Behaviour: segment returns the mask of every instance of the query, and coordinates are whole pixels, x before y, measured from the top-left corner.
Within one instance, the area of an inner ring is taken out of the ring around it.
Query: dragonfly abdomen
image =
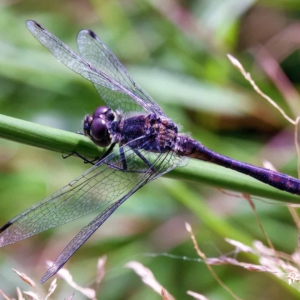
[[[226,156],[217,153],[205,147],[200,143],[187,136],[183,135],[178,135],[178,139],[176,147],[176,153],[180,155],[184,155],[193,158],[198,159],[219,165],[239,172],[252,177],[258,180],[274,187],[281,190],[286,191],[290,193],[300,195],[300,180],[290,176],[278,172],[235,160]]]

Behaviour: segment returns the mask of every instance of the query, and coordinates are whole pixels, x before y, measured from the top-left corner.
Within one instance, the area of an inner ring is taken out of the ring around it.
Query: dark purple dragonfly
[[[37,23],[31,20],[27,22],[27,27],[40,43],[50,50],[56,58],[72,70],[92,82],[102,98],[108,106],[97,107],[92,116],[86,115],[83,126],[83,131],[96,145],[109,148],[103,157],[84,173],[66,186],[13,218],[0,229],[0,247],[14,243],[51,228],[67,223],[83,216],[95,210],[99,211],[98,216],[74,237],[40,281],[45,282],[59,270],[75,252],[106,220],[122,203],[145,184],[159,177],[182,164],[187,157],[203,160],[246,174],[274,187],[295,194],[300,194],[300,181],[290,176],[234,160],[214,152],[206,148],[200,143],[186,135],[178,132],[178,127],[165,114],[153,99],[140,87],[133,80],[119,61],[95,34],[89,30],[80,31],[77,38],[77,42],[80,56]]]

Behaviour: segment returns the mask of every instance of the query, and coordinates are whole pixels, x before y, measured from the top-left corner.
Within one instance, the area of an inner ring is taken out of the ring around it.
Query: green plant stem
[[[40,148],[66,154],[71,154],[75,151],[84,156],[90,158],[103,156],[104,150],[98,147],[83,135],[69,132],[54,128],[49,127],[26,121],[10,117],[4,115],[0,115],[0,138],[2,138],[21,143]]]
[[[104,149],[98,147],[86,137],[82,135],[68,132],[61,130],[44,126],[2,115],[0,115],[0,137],[5,139],[65,154],[71,154],[75,151],[81,155],[88,158],[93,158],[100,157],[104,153]],[[165,175],[168,177],[183,181],[189,181],[196,184],[203,183],[211,185],[220,188],[235,191],[286,202],[299,203],[300,197],[276,189],[260,182],[250,177],[219,166],[204,162],[191,160],[188,166],[177,168]]]

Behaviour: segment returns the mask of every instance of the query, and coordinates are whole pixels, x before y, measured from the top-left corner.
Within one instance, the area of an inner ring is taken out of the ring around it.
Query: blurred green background
[[[152,0],[100,1],[7,1],[1,0],[0,5],[0,113],[6,115],[74,132],[80,131],[83,116],[102,103],[92,84],[74,73],[61,64],[33,38],[24,23],[28,19],[36,20],[65,43],[76,50],[76,33],[85,28],[94,30],[125,66],[134,79],[157,101],[169,116],[195,138],[211,149],[236,159],[259,165],[268,159],[278,170],[297,177],[297,159],[293,135],[294,129],[279,113],[257,94],[227,59],[226,54],[230,53],[240,60],[263,91],[274,99],[291,117],[299,115],[300,55],[300,2],[296,0],[256,1],[241,0],[165,1]],[[81,248],[66,265],[80,285],[87,286],[94,283],[98,256],[107,255],[106,273],[98,292],[97,299],[161,299],[130,270],[123,267],[126,262],[135,259],[150,268],[159,282],[177,299],[192,299],[185,293],[189,290],[206,295],[210,299],[233,299],[218,283],[202,263],[163,256],[150,257],[144,253],[168,253],[182,257],[197,257],[184,223],[191,223],[200,246],[209,258],[227,254],[234,249],[224,241],[225,236],[250,244],[257,239],[267,244],[248,202],[239,195],[231,195],[201,182],[185,182],[162,178],[147,185],[128,200]],[[17,214],[63,186],[87,169],[80,159],[70,158],[64,161],[59,154],[0,139],[0,221],[2,225]],[[16,297],[15,286],[28,290],[27,286],[15,275],[11,268],[24,272],[37,282],[46,271],[45,259],[54,260],[72,238],[96,213],[69,224],[51,230],[0,250],[0,288],[12,297]],[[217,266],[213,268],[227,286],[243,299],[297,299],[298,284],[289,286],[268,273],[256,273],[232,266]],[[297,248],[297,228],[286,207],[255,200],[255,205],[264,228],[277,250],[290,254]],[[53,299],[62,299],[72,293],[73,289],[60,279]],[[258,263],[242,254],[239,259]],[[76,292],[75,299],[85,299],[80,293]]]

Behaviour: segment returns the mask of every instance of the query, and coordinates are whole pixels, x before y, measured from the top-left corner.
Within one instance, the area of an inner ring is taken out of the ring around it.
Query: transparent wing
[[[130,143],[125,146],[118,148],[111,154],[63,188],[25,211],[11,220],[0,229],[0,247],[17,242],[53,227],[61,225],[76,219],[96,209],[99,211],[99,216],[79,233],[63,252],[49,272],[45,280],[57,272],[69,258],[91,235],[114,211],[121,204],[137,190],[147,183],[167,172],[174,168],[182,162],[181,158],[172,153],[152,153],[145,150],[139,150],[139,155],[136,154],[137,149],[131,150]],[[144,144],[146,149],[149,141]]]
[[[115,109],[120,109],[125,112],[136,111],[140,111],[142,106],[147,111],[156,113],[156,114],[165,116],[164,113],[156,102],[138,85],[134,81],[130,76],[124,67],[117,58],[94,32],[90,30],[83,30],[78,33],[77,42],[78,48],[81,56],[89,62],[94,67],[102,71],[111,78],[122,85],[136,95],[140,100],[139,102],[135,102],[132,98],[125,94],[121,95],[94,82],[96,88],[100,95],[110,108]]]
[[[107,219],[123,202],[146,183],[151,181],[167,172],[171,170],[182,163],[185,158],[179,157],[173,152],[169,152],[162,154],[157,154],[151,157],[154,159],[153,164],[155,171],[150,173],[149,170],[142,175],[138,184],[127,194],[123,197],[116,201],[112,203],[100,214],[77,234],[62,252],[54,263],[47,271],[41,280],[41,284],[47,280],[59,271],[68,260],[79,248]],[[148,153],[141,152],[141,154],[147,156]],[[140,165],[140,161],[138,164]]]
[[[97,89],[110,108],[114,109],[118,109],[124,112],[132,111],[141,111],[140,105],[145,111],[154,113],[165,116],[165,115],[159,106],[139,87],[138,87],[127,73],[125,69],[117,59],[96,36],[92,31],[82,31],[78,37],[78,46],[81,48],[84,55],[92,61],[87,61],[74,52],[74,51],[35,21],[29,20],[26,25],[30,31],[42,45],[43,45],[61,62],[75,72],[94,83]],[[90,42],[94,50],[88,51],[82,44],[85,40]],[[103,56],[97,59],[94,57],[97,55]]]

